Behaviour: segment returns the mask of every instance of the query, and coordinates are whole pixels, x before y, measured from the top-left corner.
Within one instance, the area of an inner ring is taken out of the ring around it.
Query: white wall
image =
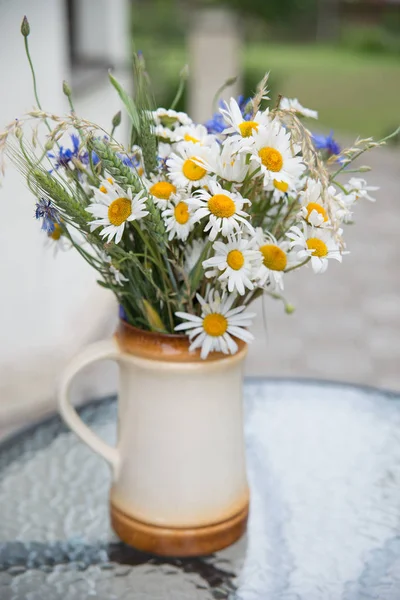
[[[67,360],[91,339],[104,336],[113,307],[111,296],[95,284],[95,272],[74,252],[59,254],[56,258],[44,246],[45,237],[34,217],[34,199],[25,187],[21,176],[10,166],[0,190],[0,279],[1,283],[0,306],[0,427],[18,421],[26,409],[31,410],[33,416],[38,416],[54,402],[56,381]],[[67,110],[66,100],[62,93],[62,79],[69,79],[66,18],[63,0],[1,0],[0,5],[0,129],[14,118],[19,117],[34,105],[31,78],[20,32],[20,25],[23,15],[27,15],[31,26],[30,47],[36,69],[40,97],[43,107],[59,114]],[[95,392],[93,384],[85,384],[87,396]],[[106,105],[112,115],[119,107],[115,99],[115,107]]]

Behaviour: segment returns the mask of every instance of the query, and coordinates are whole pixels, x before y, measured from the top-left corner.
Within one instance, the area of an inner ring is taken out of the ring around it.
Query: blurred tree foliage
[[[256,17],[268,22],[274,22],[292,26],[295,22],[308,17],[312,17],[316,16],[318,0],[249,0],[247,3],[242,0],[199,0],[198,5],[202,4],[210,6],[224,5],[238,11],[246,17]]]

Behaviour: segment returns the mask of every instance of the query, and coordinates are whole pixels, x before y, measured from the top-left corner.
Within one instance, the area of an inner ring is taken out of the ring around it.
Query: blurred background
[[[270,96],[274,104],[279,94],[298,98],[303,105],[319,111],[320,120],[308,123],[313,132],[333,133],[340,146],[347,146],[356,136],[382,138],[400,124],[400,0],[132,0],[0,0],[0,116],[2,127],[34,106],[31,79],[19,26],[25,13],[31,25],[30,46],[37,74],[40,99],[44,108],[59,114],[69,110],[62,92],[62,79],[70,81],[78,114],[108,128],[120,104],[106,77],[109,67],[128,89],[133,87],[131,64],[132,50],[143,51],[158,105],[168,107],[176,93],[180,71],[187,63],[190,75],[179,109],[188,111],[194,120],[204,122],[212,115],[214,94],[227,79],[237,75],[236,81],[223,96],[251,95],[265,72],[270,71]],[[369,184],[380,186],[376,205],[366,201],[358,206],[355,226],[348,226],[345,236],[350,253],[341,265],[332,260],[327,273],[318,277],[305,268],[287,277],[286,296],[296,307],[294,315],[285,315],[281,304],[270,300],[257,307],[259,317],[253,328],[257,341],[251,346],[246,371],[251,375],[306,377],[340,380],[400,390],[400,139],[393,139],[390,145],[366,156],[362,162],[374,168],[367,176]],[[43,235],[34,219],[34,202],[19,176],[10,166],[0,189],[1,308],[0,313],[0,435],[55,410],[56,382],[67,361],[84,345],[112,334],[118,310],[111,295],[96,284],[95,274],[73,251],[55,256],[43,243]],[[115,369],[89,370],[75,392],[77,401],[106,394],[115,389]],[[129,127],[126,118],[120,131],[121,142]]]

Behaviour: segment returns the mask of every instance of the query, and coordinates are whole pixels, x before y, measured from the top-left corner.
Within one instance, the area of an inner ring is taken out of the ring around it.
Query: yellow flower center
[[[185,202],[179,202],[175,208],[174,210],[174,214],[176,221],[180,224],[186,224],[189,219],[189,215],[188,206]]]
[[[176,193],[176,187],[172,184],[166,181],[158,182],[151,186],[150,191],[151,194],[159,199],[168,200],[173,193]]]
[[[56,241],[58,241],[60,238],[62,234],[62,229],[59,224],[55,223],[54,224],[54,229],[52,233],[50,234],[49,235],[50,238]]]
[[[317,238],[311,238],[307,240],[307,246],[309,250],[313,250],[312,256],[316,256],[321,258],[327,256],[328,252],[328,249],[326,243],[321,240]]]
[[[310,202],[307,206],[307,220],[309,219],[310,215],[313,210],[317,211],[323,218],[324,221],[328,221],[328,217],[325,208],[319,204],[318,203]]]
[[[126,221],[132,212],[132,204],[130,199],[121,197],[116,199],[109,205],[108,212],[108,219],[112,225],[119,226]]]
[[[209,335],[213,337],[218,337],[223,335],[227,330],[228,326],[228,322],[226,318],[222,314],[216,313],[211,313],[204,318],[203,323],[203,328],[205,332]]]
[[[264,147],[259,150],[258,154],[261,159],[262,164],[270,171],[274,172],[278,172],[282,169],[283,163],[283,159],[282,155],[279,151],[274,148],[268,147]]]
[[[274,179],[273,182],[274,187],[280,191],[284,193],[286,193],[288,189],[289,186],[288,183]]]
[[[184,140],[189,142],[198,143],[200,142],[200,140],[186,133],[184,136]]]
[[[260,247],[260,251],[263,256],[263,264],[268,268],[275,271],[282,271],[286,268],[287,264],[287,257],[285,252],[278,246],[274,244],[266,244]]]
[[[182,170],[185,177],[191,181],[197,181],[203,178],[206,174],[206,170],[197,164],[191,159],[188,159],[184,161]]]
[[[236,211],[236,207],[234,201],[228,196],[224,194],[216,194],[209,199],[207,204],[209,209],[211,213],[220,218],[228,218],[234,215]]]
[[[258,129],[258,123],[253,121],[245,121],[243,122],[238,125],[242,137],[250,137],[255,129],[256,132]]]
[[[103,185],[101,185],[99,189],[101,192],[106,193],[107,193],[107,190],[105,186]],[[107,180],[111,185],[115,182],[114,181],[111,177],[108,177]]]
[[[234,249],[229,252],[227,256],[227,263],[229,267],[235,270],[239,270],[243,267],[245,260],[242,252],[236,249]]]

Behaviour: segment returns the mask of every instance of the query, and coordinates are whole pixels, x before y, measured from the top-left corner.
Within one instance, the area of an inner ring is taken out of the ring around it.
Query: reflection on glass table
[[[400,594],[400,396],[373,389],[313,381],[252,379],[245,382],[245,418],[248,471],[251,494],[251,508],[247,535],[233,546],[212,556],[194,559],[163,559],[141,554],[119,542],[110,529],[108,513],[109,468],[69,431],[56,416],[5,442],[0,449],[0,600],[79,600],[162,599],[187,600],[229,598],[244,600],[356,600],[362,599],[399,600]],[[84,420],[109,442],[115,441],[116,402],[113,398],[88,405],[80,411]]]

